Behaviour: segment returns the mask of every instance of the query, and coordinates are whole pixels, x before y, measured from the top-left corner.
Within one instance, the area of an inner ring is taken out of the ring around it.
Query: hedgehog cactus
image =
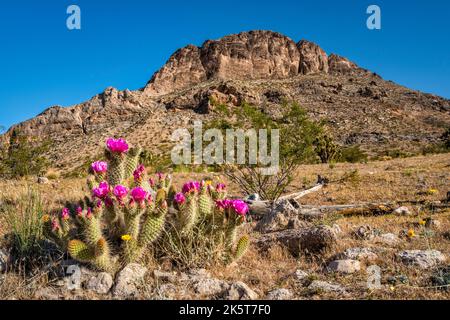
[[[182,191],[178,193],[172,184],[170,175],[158,173],[156,179],[149,178],[143,165],[138,164],[142,148],[130,148],[124,139],[107,139],[105,154],[107,161],[95,161],[90,168],[92,175],[88,179],[88,185],[92,192],[91,200],[86,204],[84,210],[81,206],[72,212],[66,207],[58,214],[44,216],[44,232],[47,238],[53,241],[63,250],[67,250],[71,257],[83,263],[89,263],[98,269],[110,272],[114,272],[127,263],[138,261],[143,255],[149,244],[167,240],[160,236],[165,228],[170,205],[175,213],[170,217],[177,220],[171,224],[175,229],[168,228],[166,235],[176,232],[186,237],[196,237],[198,230],[206,230],[211,240],[224,245],[226,261],[239,259],[247,249],[250,240],[246,235],[236,242],[236,229],[244,222],[248,207],[242,200],[226,200],[226,187],[222,183],[213,188],[210,182],[189,182],[184,185]],[[197,228],[200,224],[206,228]]]

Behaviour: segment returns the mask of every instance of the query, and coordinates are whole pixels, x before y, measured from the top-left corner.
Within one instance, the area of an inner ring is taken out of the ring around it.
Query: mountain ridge
[[[232,107],[238,107],[243,102],[254,104],[269,114],[276,114],[278,106],[282,100],[294,100],[299,102],[314,119],[328,119],[339,142],[343,144],[362,145],[375,152],[378,147],[394,147],[398,144],[406,150],[412,148],[401,144],[417,141],[417,147],[436,141],[445,128],[450,125],[450,100],[403,87],[383,79],[377,75],[336,54],[327,55],[318,45],[306,40],[296,42],[280,33],[257,30],[226,36],[217,40],[207,40],[199,47],[189,45],[177,50],[141,90],[120,90],[110,87],[85,102],[68,107],[53,106],[45,110],[36,117],[13,126],[1,137],[2,145],[7,146],[14,134],[20,131],[30,136],[52,140],[54,145],[48,156],[56,166],[69,167],[82,160],[82,156],[89,157],[108,135],[123,136],[143,145],[161,151],[169,145],[170,134],[175,128],[188,126],[192,121],[198,119],[207,121],[214,117],[214,106],[210,104],[211,99]],[[76,156],[71,152],[77,148]]]

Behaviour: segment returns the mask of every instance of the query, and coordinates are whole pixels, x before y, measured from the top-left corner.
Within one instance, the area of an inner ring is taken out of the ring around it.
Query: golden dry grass
[[[314,258],[303,256],[295,258],[276,246],[266,253],[261,253],[252,247],[244,258],[235,266],[213,268],[209,271],[216,277],[227,280],[237,280],[245,282],[263,298],[268,291],[277,288],[288,288],[293,290],[297,299],[450,299],[450,290],[438,290],[430,287],[430,276],[434,270],[422,270],[402,264],[396,257],[397,252],[407,249],[436,249],[450,257],[450,240],[446,234],[450,229],[450,213],[448,209],[431,210],[424,206],[408,204],[413,215],[400,217],[392,215],[376,216],[348,216],[333,215],[327,223],[337,223],[342,230],[337,248],[320,256]],[[365,164],[308,165],[299,168],[293,185],[289,191],[297,190],[313,185],[318,174],[328,178],[331,183],[322,190],[301,199],[302,204],[339,204],[369,202],[404,201],[436,201],[445,199],[450,186],[450,154],[427,156],[376,162]],[[379,258],[375,263],[381,267],[383,288],[371,291],[366,286],[367,276],[364,265],[362,271],[351,275],[332,274],[324,271],[327,262],[337,253],[351,247],[370,247],[375,249]],[[66,201],[77,202],[88,193],[84,179],[53,179],[49,184],[36,186],[43,195],[49,210],[60,209]],[[11,273],[6,275],[6,279],[0,282],[0,298],[33,298],[37,286],[44,286],[47,278],[41,275],[40,279],[31,281],[24,276]],[[312,294],[297,283],[292,275],[298,268],[310,273],[310,280],[318,279],[340,284],[348,288],[349,296],[328,293]],[[401,243],[396,246],[383,246],[372,241],[355,239],[351,234],[359,225],[369,225],[383,233],[392,233],[401,237]],[[30,180],[0,182],[0,199],[13,199],[30,184],[36,185]],[[176,173],[173,180],[177,186],[187,180],[218,177],[219,174],[208,173],[202,174]],[[430,216],[441,223],[439,228],[431,230],[431,234],[425,235],[423,227],[418,224],[419,220]],[[387,277],[405,275],[410,280],[405,284],[396,284],[392,289],[387,282]],[[143,298],[151,298],[153,283],[149,274],[149,281],[143,292]],[[410,239],[402,235],[412,227],[418,236]],[[241,195],[236,185],[229,185],[230,193],[237,196]],[[4,222],[0,216],[0,235],[7,232]],[[75,294],[66,298],[84,298],[88,297]],[[149,270],[155,269],[155,262],[149,262]],[[434,188],[438,192],[428,192]],[[98,297],[89,295],[90,299]]]

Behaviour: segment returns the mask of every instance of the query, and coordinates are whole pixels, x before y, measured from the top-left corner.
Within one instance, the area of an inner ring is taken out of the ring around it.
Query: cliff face
[[[190,45],[179,50],[171,56],[166,65],[157,72],[146,86],[144,92],[150,95],[160,95],[174,92],[202,82],[206,80],[215,79],[253,80],[262,79],[280,79],[320,72],[326,73],[330,72],[339,72],[343,70],[359,70],[356,65],[333,55],[330,65],[327,54],[317,45],[311,42],[303,40],[296,44],[293,40],[278,33],[267,31],[252,31],[228,36],[218,40],[208,40],[200,48]]]
[[[175,128],[188,126],[193,119],[207,120],[214,117],[214,106],[210,105],[211,98],[230,107],[239,107],[243,101],[256,105],[269,114],[276,114],[279,104],[285,99],[298,101],[314,119],[327,119],[334,130],[335,135],[342,144],[361,144],[371,151],[387,147],[409,150],[437,140],[446,127],[450,126],[450,103],[447,99],[411,90],[382,79],[345,58],[334,54],[328,55],[317,45],[304,39],[296,43],[288,37],[269,31],[252,31],[228,36],[218,40],[208,40],[200,47],[190,45],[176,51],[162,68],[156,72],[145,87],[136,91],[119,91],[111,87],[86,102],[68,108],[52,107],[34,118],[12,127],[0,140],[6,147],[13,132],[21,132],[34,137],[53,140],[53,146],[49,156],[55,164],[69,167],[94,154],[107,136],[124,136],[157,152],[163,152],[171,133]]]

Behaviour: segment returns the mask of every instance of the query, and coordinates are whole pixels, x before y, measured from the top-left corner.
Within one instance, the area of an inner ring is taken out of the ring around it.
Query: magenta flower
[[[99,187],[93,189],[92,192],[94,197],[101,199],[103,199],[108,195],[109,191],[109,187],[107,182],[101,182],[99,185]]]
[[[154,179],[150,178],[149,181],[150,186],[153,187],[154,187],[155,183]]]
[[[53,218],[52,220],[51,227],[53,231],[57,231],[60,227],[58,222],[56,218]]]
[[[243,216],[245,216],[247,213],[249,209],[247,204],[244,201],[240,200],[233,200],[232,203],[232,207],[236,213],[237,214]]]
[[[182,188],[182,192],[186,194],[187,193],[192,192],[196,192],[200,190],[200,183],[197,181],[191,181],[186,183],[185,183]]]
[[[217,207],[222,209],[226,209],[230,208],[232,204],[232,200],[226,199],[222,200],[218,200],[216,201],[216,205]]]
[[[107,148],[112,152],[117,153],[124,153],[128,151],[129,147],[127,143],[124,139],[117,139],[109,138],[106,143],[107,144]]]
[[[113,204],[113,201],[108,195],[106,198],[105,196],[104,202],[106,207],[111,207],[115,204]]]
[[[86,215],[86,218],[90,219],[91,217],[92,219],[92,208],[88,207]]]
[[[145,167],[141,164],[142,165],[139,165],[133,173],[134,179],[135,181],[139,181],[141,180],[143,175],[145,171]]]
[[[160,172],[156,174],[158,178],[160,181],[164,179],[164,174]]]
[[[78,216],[82,216],[82,211],[84,210],[80,207],[82,206],[78,206],[76,209],[76,215]]]
[[[218,183],[216,186],[216,190],[219,192],[221,192],[225,190],[226,190],[226,185],[222,183]]]
[[[177,193],[174,198],[175,202],[179,205],[183,204],[186,200],[186,199],[183,193]]]
[[[137,187],[133,189],[132,188],[131,195],[132,198],[135,202],[142,203],[145,201],[147,194],[147,192],[141,187]]]
[[[102,161],[97,161],[93,163],[92,162],[91,169],[96,173],[105,173],[107,171],[108,165],[106,162]]]
[[[69,219],[70,215],[69,209],[67,208],[63,208],[61,215],[62,219],[67,220],[65,219]]]
[[[114,187],[113,193],[119,201],[120,200],[121,200],[128,194],[129,190],[125,186],[121,185],[118,185]]]

